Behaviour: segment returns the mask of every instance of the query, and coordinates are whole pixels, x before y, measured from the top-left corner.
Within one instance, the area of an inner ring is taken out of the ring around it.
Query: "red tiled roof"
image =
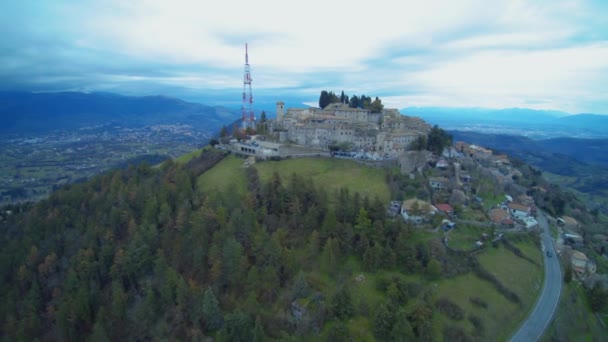
[[[440,211],[444,212],[449,213],[453,212],[453,208],[448,204],[436,204],[435,207]]]
[[[513,210],[523,211],[526,212],[530,210],[530,207],[528,206],[517,203],[512,202],[508,204],[508,207]]]
[[[509,219],[510,216],[508,212],[502,209],[497,208],[490,210],[490,214],[491,220],[495,223],[501,223]]]

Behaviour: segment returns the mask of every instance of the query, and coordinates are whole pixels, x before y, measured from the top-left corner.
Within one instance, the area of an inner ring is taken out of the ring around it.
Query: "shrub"
[[[444,340],[452,342],[457,341],[472,341],[472,340],[466,333],[462,328],[454,326],[449,326],[449,325],[444,327],[443,334]]]
[[[437,306],[438,311],[444,314],[448,317],[453,320],[461,320],[464,318],[465,314],[464,310],[459,306],[455,303],[445,297],[441,297],[435,304],[436,308]]]
[[[483,336],[485,328],[482,320],[477,316],[470,314],[468,317],[468,319],[472,324],[474,326],[475,330],[474,334],[477,336]]]
[[[478,307],[482,308],[487,309],[488,306],[486,302],[482,299],[478,297],[470,297],[469,299],[472,304]]]

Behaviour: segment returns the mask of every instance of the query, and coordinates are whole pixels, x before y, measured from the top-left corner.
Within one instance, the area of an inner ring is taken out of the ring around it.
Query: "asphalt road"
[[[510,340],[514,342],[525,341],[538,341],[553,318],[555,312],[558,304],[562,285],[562,274],[557,254],[556,255],[547,220],[543,213],[539,211],[537,219],[542,230],[541,236],[545,266],[545,279],[542,291],[538,299],[534,309],[526,321],[523,322],[519,329]],[[547,257],[547,251],[551,253],[551,257]]]

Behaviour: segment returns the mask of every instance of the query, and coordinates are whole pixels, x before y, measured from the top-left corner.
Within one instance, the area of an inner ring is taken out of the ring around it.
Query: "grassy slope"
[[[240,196],[245,194],[247,190],[247,183],[245,171],[242,167],[244,160],[232,155],[229,155],[211,169],[199,176],[197,183],[197,187],[200,191],[207,192],[223,192],[231,190]]]
[[[206,146],[206,147],[201,148],[180,156],[180,157],[175,158],[175,162],[179,164],[184,164],[191,160],[192,159],[198,157],[205,150],[211,148]]]
[[[553,321],[547,330],[541,341],[597,341],[606,340],[607,329],[603,328],[592,312],[582,286],[574,281],[563,287],[560,302]]]
[[[256,163],[255,166],[259,172],[260,179],[264,182],[268,181],[276,170],[284,180],[288,180],[290,175],[295,172],[305,177],[311,177],[315,185],[326,189],[330,194],[334,191],[342,187],[346,187],[350,189],[351,193],[359,192],[362,197],[368,195],[372,200],[376,195],[381,200],[386,203],[390,200],[390,192],[381,169],[362,166],[353,161],[341,159],[317,158],[300,158],[280,161],[267,161]]]
[[[523,306],[510,302],[489,283],[470,273],[450,279],[444,279],[437,282],[436,298],[447,297],[465,310],[467,318],[470,314],[478,316],[483,322],[485,329],[483,339],[491,338],[498,341],[507,340],[534,306],[542,284],[543,275],[542,268],[516,256],[511,252],[502,247],[496,248],[490,247],[476,256],[484,267],[494,273],[499,280],[521,298]],[[434,326],[442,326],[446,324],[460,326],[472,336],[474,330],[472,325],[466,318],[459,322],[450,321],[450,319],[442,314],[436,312]],[[542,264],[540,251],[530,242],[515,244],[525,255]],[[488,309],[478,308],[469,301],[473,297],[479,297],[488,304]],[[442,330],[436,329],[436,334],[440,334]]]
[[[521,242],[514,245],[520,249],[522,253],[536,262],[536,265],[524,259],[518,257],[514,254],[501,246],[499,249],[489,248],[485,254],[479,256],[479,260],[482,265],[496,275],[497,278],[511,290],[515,292],[521,299],[522,307],[517,307],[515,311],[511,313],[510,319],[502,322],[500,326],[504,329],[501,334],[496,335],[507,339],[511,333],[515,331],[533,308],[543,284],[544,274],[542,255],[538,247],[531,242]]]

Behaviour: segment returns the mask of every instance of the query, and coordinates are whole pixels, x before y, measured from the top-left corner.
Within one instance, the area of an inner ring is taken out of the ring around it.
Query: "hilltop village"
[[[395,162],[405,174],[423,166],[431,154],[422,148],[412,148],[418,143],[426,144],[426,139],[432,127],[421,118],[401,115],[397,109],[382,109],[376,112],[370,109],[354,108],[345,103],[333,103],[323,108],[285,108],[284,102],[280,101],[276,105],[276,119],[260,123],[258,131],[266,133],[252,136],[248,139],[233,139],[227,144],[220,146],[236,153],[264,159],[275,157],[301,157],[317,155],[324,156],[350,157],[373,162]]]
[[[332,103],[323,108],[285,108],[285,103],[279,100],[276,104],[276,119],[266,120],[258,125],[258,132],[264,133],[237,140],[231,139],[218,147],[250,158],[244,165],[251,165],[257,159],[272,159],[306,157],[314,156],[352,159],[373,166],[397,166],[401,174],[410,178],[417,191],[403,194],[402,199],[396,199],[388,203],[387,216],[398,217],[417,226],[444,232],[445,246],[450,244],[450,231],[460,225],[486,227],[491,229],[493,233],[467,237],[466,249],[483,249],[487,243],[494,243],[502,237],[501,231],[540,231],[536,198],[542,197],[548,190],[539,185],[529,186],[522,180],[528,176],[512,164],[508,156],[480,146],[459,141],[444,147],[441,153],[434,153],[419,145],[425,145],[433,128],[421,118],[403,115],[396,109],[382,109],[378,111],[351,107],[346,103]],[[597,264],[584,253],[585,247],[581,224],[575,218],[566,215],[556,216],[547,215],[547,219],[554,234],[557,252],[566,260],[575,275],[581,280],[595,279]]]

